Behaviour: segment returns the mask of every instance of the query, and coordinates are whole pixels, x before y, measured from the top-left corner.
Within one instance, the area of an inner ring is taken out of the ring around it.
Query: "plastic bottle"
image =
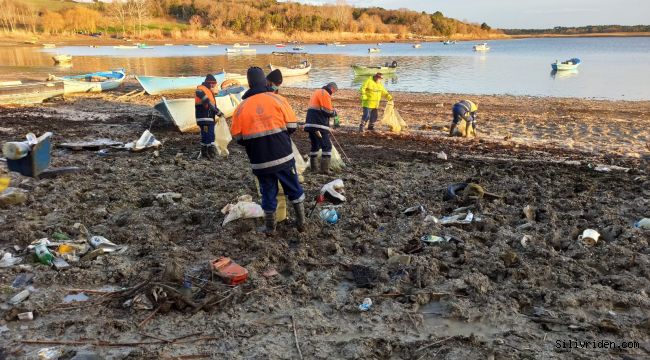
[[[333,209],[324,209],[320,211],[319,215],[321,219],[322,220],[330,224],[336,224],[339,218],[337,211]]]
[[[369,311],[372,306],[372,300],[369,298],[365,298],[363,302],[363,303],[358,306],[359,310],[364,312]]]
[[[334,128],[336,128],[340,127],[340,119],[338,115],[337,114],[334,118]]]
[[[54,257],[53,255],[48,249],[46,245],[42,243],[38,245],[34,248],[36,257],[37,257],[40,263],[47,265],[52,265]]]
[[[26,142],[8,142],[3,145],[2,150],[4,157],[10,160],[17,160],[21,159],[25,157],[29,154],[30,150],[30,145]]]

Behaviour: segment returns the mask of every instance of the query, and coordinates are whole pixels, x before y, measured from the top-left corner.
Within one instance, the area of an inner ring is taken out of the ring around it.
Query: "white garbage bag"
[[[227,123],[225,117],[219,117],[217,121],[215,128],[215,140],[217,151],[219,156],[227,157],[229,154],[228,148],[228,144],[232,141],[232,137]]]

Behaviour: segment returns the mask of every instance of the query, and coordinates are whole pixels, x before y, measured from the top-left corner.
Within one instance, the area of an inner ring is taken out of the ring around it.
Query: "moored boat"
[[[277,66],[269,63],[269,67],[272,71],[276,69],[280,70],[283,76],[283,77],[300,76],[308,74],[311,69],[311,64],[307,61],[305,61],[294,67],[287,67]]]
[[[553,70],[558,71],[572,70],[576,70],[581,63],[581,60],[578,58],[573,58],[571,59],[566,61],[560,62],[556,60],[556,62],[551,64]]]
[[[368,51],[368,53],[379,53],[381,50],[378,48],[369,48]]]
[[[33,104],[40,103],[47,99],[54,97],[63,95],[64,91],[64,85],[62,81],[57,81],[53,82],[47,82],[25,83],[15,84],[0,86],[0,105],[16,104],[18,105]]]
[[[116,45],[118,46],[113,46],[114,49],[137,49],[138,47],[134,45]]]
[[[64,94],[95,92],[107,91],[115,89],[122,84],[126,77],[124,70],[122,70],[96,72],[87,74],[57,77],[58,76],[50,76],[47,81],[63,81],[64,87]]]
[[[273,50],[272,55],[278,56],[295,55],[307,55],[307,52],[293,51],[274,51]]]
[[[233,43],[233,48],[249,48],[250,44],[248,43],[239,44],[241,43],[235,43],[234,45]]]
[[[483,43],[481,44],[477,44],[473,46],[473,50],[479,52],[483,51],[483,52],[491,50],[487,43]]]
[[[286,46],[286,45],[282,43],[279,43],[275,44],[275,47],[278,48],[285,48]]]
[[[419,43],[415,43],[417,44],[413,44],[412,47],[417,49],[420,48],[421,48],[421,44]]]
[[[376,74],[376,73],[389,74],[395,73],[397,69],[397,64],[395,61],[391,64],[386,66],[374,66],[352,65],[355,76],[370,76]]]
[[[151,95],[156,95],[164,93],[168,93],[194,89],[205,80],[205,76],[172,77],[152,76],[136,76],[136,78],[147,93]],[[213,74],[220,84],[225,78],[225,72],[220,72]]]

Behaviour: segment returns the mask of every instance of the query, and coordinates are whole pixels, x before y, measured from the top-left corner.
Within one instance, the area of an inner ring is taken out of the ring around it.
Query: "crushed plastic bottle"
[[[30,150],[30,145],[26,142],[8,142],[3,145],[2,150],[4,157],[10,160],[17,160],[21,159],[25,157],[29,154]]]
[[[370,298],[366,298],[362,301],[364,302],[358,306],[359,310],[363,312],[369,311],[373,304],[371,299]]]
[[[39,262],[46,265],[52,265],[54,259],[54,255],[49,251],[46,244],[45,243],[41,243],[34,248],[35,254]]]
[[[334,128],[336,128],[340,127],[340,119],[338,115],[337,114],[334,118]]]
[[[319,215],[321,219],[329,224],[334,224],[338,222],[339,217],[337,212],[333,209],[324,209],[320,211]]]

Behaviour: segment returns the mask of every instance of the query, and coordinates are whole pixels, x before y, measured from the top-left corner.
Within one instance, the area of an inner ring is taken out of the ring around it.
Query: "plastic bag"
[[[303,158],[294,142],[292,140],[292,147],[295,160],[296,169],[298,173],[299,177],[301,176],[309,165]]]
[[[394,101],[388,101],[385,108],[382,120],[381,119],[381,124],[386,125],[390,128],[393,133],[399,134],[407,125],[394,106]]]
[[[330,170],[335,172],[339,172],[343,170],[346,166],[346,165],[342,158],[340,154],[334,145],[332,145],[332,151],[330,166]],[[322,150],[319,150],[317,157],[317,162],[319,162],[320,164]],[[310,163],[306,163],[304,167],[309,167]]]
[[[228,204],[220,211],[226,216],[222,224],[223,227],[228,223],[235,220],[239,219],[256,218],[264,216],[264,212],[260,205],[252,202],[252,197],[249,195],[245,195],[238,198],[238,202],[235,204]]]
[[[229,155],[228,145],[232,139],[231,133],[225,118],[221,117],[217,119],[217,122],[215,128],[215,141],[218,154],[225,157]]]
[[[467,130],[467,121],[463,119],[461,119],[456,126],[455,130],[454,128],[453,136],[466,137],[474,137],[476,136],[476,132],[473,126],[470,127],[469,132]]]

